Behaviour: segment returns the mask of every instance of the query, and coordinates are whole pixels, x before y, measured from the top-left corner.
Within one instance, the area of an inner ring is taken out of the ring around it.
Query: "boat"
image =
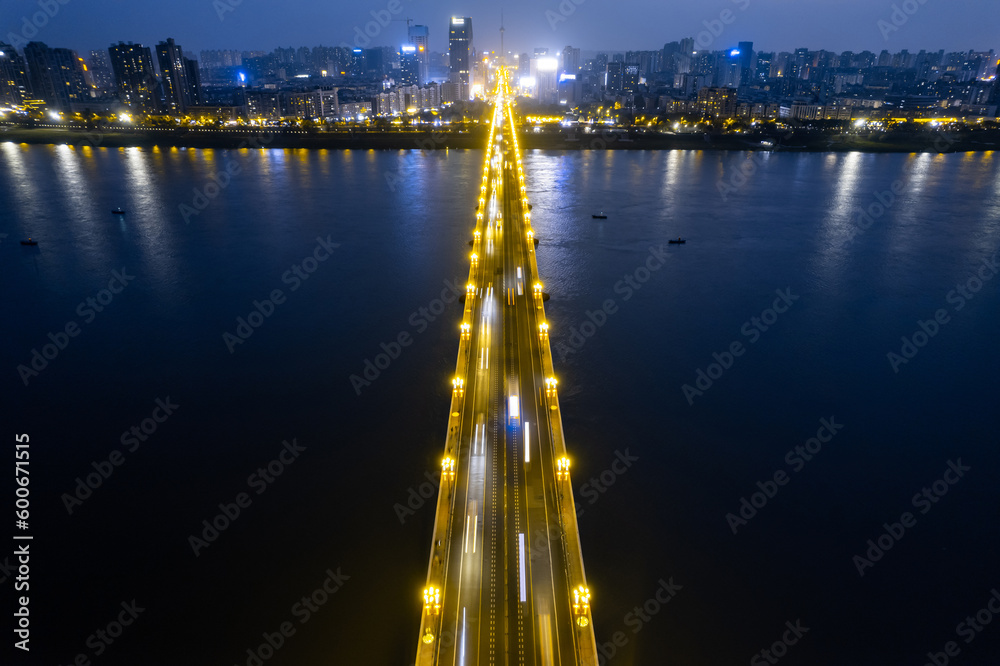
[[[29,238],[25,240],[21,240],[20,243],[21,245],[32,246],[37,246],[38,242],[29,237]]]
[[[608,216],[602,212],[603,213],[593,214],[592,217],[594,219],[607,219]]]
[[[676,238],[678,239],[672,239],[668,241],[668,244],[685,244],[687,240],[680,237]]]
[[[120,215],[124,215],[125,211],[120,207],[116,208],[111,211],[113,214]]]

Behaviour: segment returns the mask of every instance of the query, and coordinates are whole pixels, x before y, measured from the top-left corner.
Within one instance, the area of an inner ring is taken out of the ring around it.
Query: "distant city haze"
[[[986,50],[996,47],[996,25],[1000,10],[995,0],[759,0],[713,0],[698,2],[671,0],[641,0],[611,3],[604,0],[514,0],[503,3],[471,2],[460,3],[437,0],[367,0],[355,3],[334,3],[318,0],[301,0],[291,3],[268,3],[261,0],[177,0],[167,3],[126,3],[107,0],[52,0],[47,19],[31,38],[84,52],[124,40],[151,45],[172,36],[191,54],[204,49],[270,50],[280,46],[352,45],[358,30],[380,17],[384,20],[370,45],[398,46],[406,41],[407,19],[429,27],[429,49],[446,53],[449,16],[471,16],[476,24],[476,50],[499,50],[500,8],[504,9],[505,49],[516,54],[541,47],[559,51],[568,44],[589,51],[661,48],[664,43],[705,33],[712,35],[711,49],[720,49],[744,41],[753,41],[759,50],[788,51],[803,47],[833,51],[964,50]],[[45,9],[37,0],[0,0],[0,41],[12,43],[12,36],[21,35],[26,21]]]

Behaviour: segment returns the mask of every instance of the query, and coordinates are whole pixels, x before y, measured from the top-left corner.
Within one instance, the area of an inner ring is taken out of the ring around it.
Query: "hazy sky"
[[[513,0],[500,1],[464,0],[165,0],[0,0],[0,41],[25,38],[84,51],[124,40],[151,45],[171,36],[189,52],[212,48],[271,49],[278,46],[353,45],[366,28],[374,36],[368,45],[398,45],[406,38],[406,17],[430,27],[431,50],[446,51],[448,22],[450,15],[472,16],[477,49],[499,49],[500,8],[504,7],[507,50],[530,51],[539,46],[558,50],[569,44],[589,51],[661,48],[665,42],[695,36],[706,49],[723,49],[741,41],[753,41],[758,50],[826,49],[835,51],[852,50],[987,50],[998,46],[999,0]],[[42,26],[32,35],[31,17]]]

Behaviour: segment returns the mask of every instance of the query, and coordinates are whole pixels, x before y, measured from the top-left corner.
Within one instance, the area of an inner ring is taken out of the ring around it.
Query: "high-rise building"
[[[737,103],[737,94],[735,89],[724,87],[708,87],[698,90],[698,107],[701,114],[706,117],[716,119],[732,118],[736,115]]]
[[[91,50],[88,64],[92,81],[96,89],[100,93],[107,93],[114,89],[114,78],[107,50]]]
[[[67,112],[71,111],[71,104],[90,98],[91,87],[87,83],[87,79],[84,62],[73,50],[62,48],[51,49],[43,42],[29,42],[24,48],[24,58],[27,65],[32,94],[37,98],[42,99],[51,107]]]
[[[989,100],[991,104],[1000,104],[1000,61],[998,61],[994,77],[993,89]],[[0,82],[0,86],[2,86],[2,82]]]
[[[567,45],[562,52],[562,72],[573,75],[579,72],[581,64],[581,50]]]
[[[399,85],[406,86],[420,85],[419,77],[420,65],[416,46],[412,44],[406,44],[401,47],[400,56],[400,70]]]
[[[153,62],[150,49],[138,44],[120,42],[108,49],[120,100],[134,111],[156,115],[160,109],[157,79],[153,67]]]
[[[187,107],[191,105],[190,94],[190,88],[187,78],[187,71],[182,47],[174,42],[174,38],[169,38],[164,42],[157,43],[156,53],[162,79],[161,82],[166,112],[175,115],[183,115]]]
[[[623,92],[631,94],[637,92],[640,78],[640,65],[636,64],[625,64],[624,66],[622,80],[622,88]]]
[[[351,53],[350,70],[351,76],[359,78],[364,76],[366,71],[365,58],[365,50],[358,48],[354,48]]]
[[[741,94],[746,94],[751,83],[752,76],[751,67],[753,56],[753,42],[739,42],[737,49],[738,53],[737,58],[739,66],[739,79],[738,86]]]
[[[755,77],[758,82],[766,82],[770,77],[770,73],[775,53],[771,52],[758,52],[756,62]]]
[[[187,98],[190,105],[202,105],[204,102],[204,95],[202,94],[200,70],[198,62],[196,60],[184,57],[184,65],[187,82],[188,90]]]
[[[466,101],[470,98],[471,64],[474,57],[472,20],[468,17],[451,17],[449,31],[449,48],[451,81],[460,85],[459,98]]]
[[[0,104],[13,105],[19,105],[26,99],[30,98],[30,87],[25,60],[12,45],[0,42]]]
[[[605,81],[605,86],[608,93],[622,93],[624,84],[624,63],[620,62],[609,62],[607,66]]]
[[[430,62],[429,39],[429,26],[421,25],[408,26],[408,35],[409,43],[416,47],[416,52],[419,65],[418,78],[420,86],[429,81],[429,66]]]
[[[278,91],[245,91],[244,95],[245,109],[244,113],[246,117],[252,120],[278,120],[281,116],[281,105]]]

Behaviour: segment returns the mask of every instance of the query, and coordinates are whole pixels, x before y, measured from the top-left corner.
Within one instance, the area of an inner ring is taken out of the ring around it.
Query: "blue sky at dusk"
[[[108,0],[0,0],[0,39],[10,42],[11,33],[82,51],[105,47],[120,40],[152,44],[172,36],[188,51],[221,48],[269,50],[279,46],[353,45],[356,35],[377,17],[397,19],[384,27],[374,22],[368,31],[377,33],[369,45],[397,45],[406,38],[406,17],[429,26],[432,50],[447,50],[447,25],[450,15],[472,16],[477,49],[499,48],[500,8],[505,10],[508,49],[520,52],[540,47],[559,49],[571,44],[587,51],[661,48],[665,42],[703,33],[712,40],[705,48],[722,49],[741,41],[754,41],[756,49],[789,51],[799,47],[837,51],[850,50],[987,50],[995,47],[1000,6],[995,0],[891,0],[710,0],[706,1],[646,0],[615,2],[604,0],[513,0],[506,2],[459,2],[455,0],[363,0],[359,2],[234,0],[172,0],[160,3]],[[47,7],[53,15],[34,36],[25,34],[24,20]]]

